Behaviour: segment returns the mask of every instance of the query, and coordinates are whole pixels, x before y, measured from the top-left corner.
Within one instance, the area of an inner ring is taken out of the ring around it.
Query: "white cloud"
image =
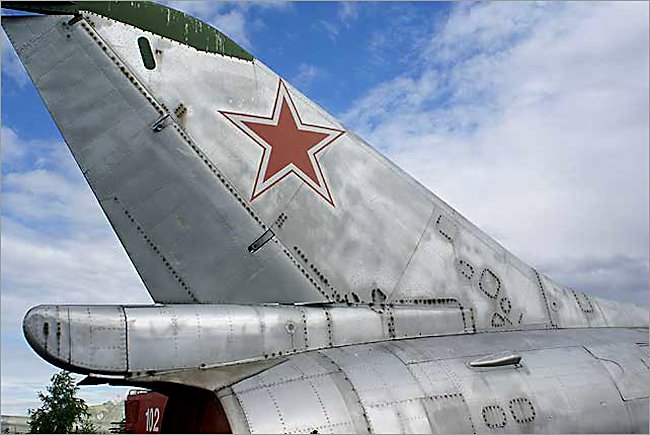
[[[340,30],[338,23],[332,21],[326,20],[318,20],[313,26],[317,29],[325,33],[328,38],[332,41],[336,41],[338,37]]]
[[[313,65],[305,63],[301,63],[298,67],[298,72],[291,78],[290,82],[295,86],[303,90],[304,91],[309,88],[313,81],[324,75],[323,71],[317,67]]]
[[[22,222],[61,224],[65,226],[83,225],[86,231],[105,233],[106,222],[97,203],[63,141],[22,140],[15,131],[8,127],[2,125],[2,155],[4,168],[3,185],[3,215],[11,217],[19,217]]]
[[[9,174],[4,177],[4,186],[8,191],[3,196],[4,205],[14,213],[25,219],[34,220],[65,220],[72,224],[84,224],[105,226],[105,222],[99,221],[97,217],[98,208],[87,190],[82,188],[58,173],[41,169],[26,172]]]
[[[209,16],[222,10],[228,6],[225,2],[195,1],[186,1],[182,0],[180,1],[163,1],[161,3],[192,16],[199,17]]]
[[[256,24],[250,17],[250,12],[254,9],[287,9],[291,7],[290,3],[280,1],[258,2],[241,2],[237,3],[221,2],[197,1],[169,1],[163,3],[173,8],[200,19],[210,24],[246,49],[251,50],[253,46],[251,39],[251,30]]]
[[[293,7],[293,2],[284,0],[262,0],[260,1],[241,2],[240,7],[254,7],[259,9],[274,10],[282,11],[291,10]]]
[[[347,1],[337,2],[336,19],[327,19],[318,20],[314,25],[315,28],[325,33],[328,38],[332,41],[336,41],[342,29],[349,29],[353,23],[357,20],[359,13],[359,7],[357,3]]]
[[[567,284],[615,298],[647,303],[648,263],[648,3],[551,4],[547,3],[461,3],[455,7],[447,23],[424,43],[418,38],[422,54],[412,69],[380,85],[352,105],[345,118],[368,139],[435,192],[525,260]],[[63,143],[23,140],[19,132],[2,127],[3,182],[2,267],[2,412],[19,413],[36,404],[36,390],[42,389],[55,369],[34,355],[23,340],[20,324],[25,311],[35,303],[150,303],[150,299]],[[185,1],[179,7],[204,16],[239,43],[250,42],[246,21],[248,7]],[[310,81],[320,73],[305,63],[297,71]],[[12,66],[4,60],[9,55],[3,42],[3,74]],[[88,397],[102,397],[101,390],[84,388]]]
[[[24,150],[20,147],[17,134],[11,129],[2,125],[0,136],[0,145],[2,154],[1,154],[3,162],[11,161],[15,161],[20,160],[24,153]]]
[[[25,141],[13,129],[2,126],[3,161],[3,208],[1,240],[2,328],[2,413],[24,414],[27,407],[38,406],[36,391],[43,388],[57,369],[40,359],[31,351],[22,337],[21,322],[26,311],[35,304],[60,303],[152,303],[135,270],[115,235],[107,224],[105,217],[63,142]],[[92,400],[115,395],[115,390],[85,387],[81,393]]]
[[[358,7],[358,3],[354,2],[344,1],[346,2],[339,2],[338,7],[337,15],[340,21],[349,27],[350,24],[358,18],[359,11]]]
[[[0,45],[1,43],[2,66],[2,74],[3,78],[9,81],[13,85],[22,88],[29,82],[29,77],[24,67],[15,52],[7,36],[3,30]]]
[[[248,30],[246,27],[246,19],[244,14],[241,10],[233,9],[227,13],[214,15],[209,22],[237,43],[248,49],[252,47]]]
[[[102,236],[90,232],[85,233],[86,226],[82,224],[75,226],[73,234],[58,236],[27,228],[6,217],[3,222],[2,241],[2,256],[3,311],[7,308],[12,315],[2,318],[4,327],[6,321],[20,321],[29,304],[42,303],[152,303],[128,258],[108,227]]]
[[[571,285],[609,297],[647,303],[648,249],[648,3],[551,4],[543,3],[484,3],[456,5],[446,24],[421,47],[423,54],[412,68],[369,91],[367,95],[352,104],[344,119],[414,176],[524,260]]]

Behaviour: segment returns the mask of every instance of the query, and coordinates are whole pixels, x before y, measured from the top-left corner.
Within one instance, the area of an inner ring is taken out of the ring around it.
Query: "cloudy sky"
[[[172,2],[175,6],[215,25],[325,108],[521,258],[562,283],[599,296],[648,305],[648,158],[649,127],[648,2],[550,3],[298,3],[248,3]],[[24,414],[27,408],[37,406],[36,390],[43,389],[55,369],[35,355],[23,340],[20,323],[27,308],[40,303],[151,303],[150,299],[3,33],[2,38],[2,343],[2,414]],[[126,390],[87,386],[82,393],[92,404],[121,395]]]

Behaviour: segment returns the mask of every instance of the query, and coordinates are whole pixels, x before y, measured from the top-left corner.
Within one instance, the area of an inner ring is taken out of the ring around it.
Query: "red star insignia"
[[[344,133],[344,131],[322,126],[303,123],[284,82],[280,79],[272,113],[270,117],[223,111],[219,111],[238,128],[264,149],[258,169],[251,198],[253,200],[292,173],[298,177],[334,207],[334,203],[318,159],[318,154]]]

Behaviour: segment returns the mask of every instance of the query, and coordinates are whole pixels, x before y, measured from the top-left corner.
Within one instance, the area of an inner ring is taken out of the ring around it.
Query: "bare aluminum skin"
[[[328,349],[292,357],[286,362],[220,391],[219,395],[230,414],[246,416],[240,420],[233,420],[233,428],[254,433],[309,433],[316,429],[319,433],[493,433],[584,432],[595,433],[646,432],[648,428],[647,370],[636,362],[647,357],[646,350],[634,342],[647,340],[647,330],[605,329],[577,329],[571,330],[481,333],[471,335],[413,339]],[[473,368],[470,363],[478,358],[513,347],[521,357],[520,364],[488,368]],[[617,356],[607,360],[595,357],[605,349],[616,350]],[[639,389],[629,389],[628,381],[635,383]],[[619,370],[615,377],[610,376],[614,369]]]
[[[648,312],[643,308],[597,298],[560,285],[522,262],[289,84],[286,88],[303,122],[346,132],[318,156],[334,205],[326,202],[296,176],[289,176],[251,202],[262,151],[219,111],[270,116],[281,79],[257,59],[251,61],[201,51],[101,15],[83,12],[77,20],[68,15],[3,17],[3,26],[109,220],[155,302],[156,306],[38,306],[24,317],[25,336],[37,353],[57,366],[134,385],[155,381],[190,385],[213,391],[222,403],[232,430],[240,432],[455,432],[648,432]],[[150,71],[143,65],[137,40],[146,36],[154,52],[156,67]]]
[[[88,373],[133,375],[182,369],[211,367],[271,358],[297,353],[364,342],[371,342],[414,337],[473,333],[475,328],[468,321],[470,313],[462,311],[458,306],[442,304],[437,307],[399,307],[376,309],[365,306],[329,306],[318,307],[298,306],[220,305],[186,305],[137,306],[36,306],[28,312],[23,323],[25,336],[32,347],[42,356],[57,365]]]

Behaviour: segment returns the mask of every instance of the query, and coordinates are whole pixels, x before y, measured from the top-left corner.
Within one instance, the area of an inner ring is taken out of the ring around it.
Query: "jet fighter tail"
[[[2,23],[97,198],[154,300],[163,303],[346,303],[379,306],[456,307],[463,315],[464,328],[473,331],[580,326],[648,325],[644,309],[604,302],[556,284],[526,265],[350,131],[345,126],[216,29],[175,10],[149,2],[66,2],[56,3],[2,4],[52,15],[4,18]]]
[[[181,78],[190,63],[173,59],[180,52],[197,56],[217,69],[227,69],[232,62],[245,70],[253,67],[251,56],[219,32],[184,14],[152,3],[140,2],[38,3],[3,3],[3,7],[16,7],[51,14],[46,16],[3,16],[2,24],[103,209],[154,300],[165,303],[239,302],[320,302],[325,300],[296,264],[296,260],[269,230],[271,224],[255,210],[230,173],[217,162],[213,153],[227,152],[218,132],[204,145],[199,145],[190,130],[197,108],[188,97],[178,101],[160,93],[154,84],[162,77]],[[230,128],[229,121],[215,110],[213,120],[205,120]],[[196,92],[207,85],[196,82],[191,85]]]

